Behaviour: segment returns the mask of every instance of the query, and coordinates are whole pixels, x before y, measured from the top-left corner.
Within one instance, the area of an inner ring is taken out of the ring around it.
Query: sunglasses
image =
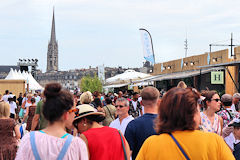
[[[70,113],[74,112],[76,116],[79,115],[79,109],[77,108],[73,108],[75,109],[71,109],[67,111]]]
[[[122,105],[116,105],[116,108],[120,107],[121,108],[125,107]]]
[[[219,99],[211,99],[217,102],[219,102],[221,100]]]

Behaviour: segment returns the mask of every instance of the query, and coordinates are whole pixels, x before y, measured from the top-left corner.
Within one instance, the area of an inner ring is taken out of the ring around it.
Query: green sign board
[[[224,72],[222,71],[212,71],[211,74],[211,84],[224,84]]]

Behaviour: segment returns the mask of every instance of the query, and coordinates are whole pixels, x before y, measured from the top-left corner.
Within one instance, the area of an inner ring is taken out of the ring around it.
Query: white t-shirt
[[[116,119],[110,123],[109,127],[115,128],[121,131],[124,136],[126,128],[128,124],[128,123],[134,119],[131,115],[123,119],[121,125],[120,122],[119,118]]]
[[[134,109],[135,111],[137,107],[137,101],[132,101],[132,102]]]
[[[5,95],[1,98],[6,102],[8,102],[9,95]]]
[[[133,101],[132,99],[132,105],[133,103],[134,110],[136,110],[138,101]],[[141,113],[139,109],[139,118],[141,115]],[[144,115],[144,112],[143,113]]]
[[[40,98],[42,97],[38,96],[36,97],[35,98],[35,102],[36,104],[42,99]]]
[[[26,97],[23,97],[22,101],[22,105],[27,99]]]
[[[26,108],[32,105],[32,103],[28,103],[27,100],[25,106]],[[25,108],[24,113],[26,113],[26,109]]]
[[[12,101],[12,102],[9,103],[10,107],[10,113],[15,114],[15,110],[17,107],[16,103]]]
[[[236,108],[234,102],[231,106],[232,111],[235,112],[236,112]]]
[[[224,138],[225,141],[232,150],[234,150],[234,144],[236,144],[240,142],[240,140],[236,140],[232,132],[230,135]]]

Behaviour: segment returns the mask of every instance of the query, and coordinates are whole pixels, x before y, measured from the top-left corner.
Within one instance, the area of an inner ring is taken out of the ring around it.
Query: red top
[[[123,149],[120,135],[117,129],[108,127],[109,126],[104,126],[106,127],[96,128],[92,128],[84,132],[83,133],[87,139],[88,141],[88,146],[90,154],[90,160],[124,160],[124,153]]]

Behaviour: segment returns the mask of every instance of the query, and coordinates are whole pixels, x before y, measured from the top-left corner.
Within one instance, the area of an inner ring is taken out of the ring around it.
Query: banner
[[[143,28],[139,29],[141,34],[142,43],[143,43],[144,59],[147,61],[152,62],[150,63],[155,64],[155,60],[153,48],[151,35],[150,34],[146,29],[141,29]]]
[[[98,77],[104,84],[105,80],[105,69],[103,64],[102,66],[98,66]]]

